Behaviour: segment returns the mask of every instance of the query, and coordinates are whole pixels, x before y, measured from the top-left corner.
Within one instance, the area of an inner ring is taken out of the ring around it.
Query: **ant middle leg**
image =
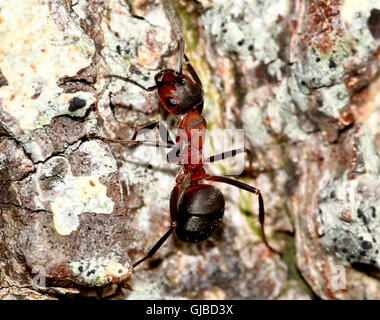
[[[170,228],[159,240],[148,253],[147,255],[133,264],[133,268],[134,268],[139,265],[139,264],[152,257],[165,242],[173,232],[174,231],[176,226],[174,225],[173,224]]]
[[[232,157],[242,153],[247,153],[247,154],[250,160],[252,156],[252,153],[250,149],[243,147],[241,148],[235,149],[223,152],[209,157],[204,160],[203,163],[211,163],[226,159]],[[251,159],[249,162],[249,172],[253,173],[255,172],[259,173],[263,171],[255,170],[253,167]]]
[[[227,151],[211,156],[207,158],[204,162],[205,163],[210,163],[226,159],[237,155],[242,153],[246,153],[250,154],[250,150],[247,148],[243,148],[240,148]]]
[[[264,203],[263,198],[259,189],[256,188],[244,183],[237,180],[236,180],[221,176],[213,176],[207,175],[203,178],[206,180],[224,183],[234,186],[252,193],[258,196],[259,206],[259,220],[261,228],[262,237],[263,241],[268,248],[270,250],[275,253],[279,252],[272,247],[271,247],[267,241],[265,231],[264,224],[265,214]]]
[[[247,153],[250,158],[252,155],[250,149],[243,147],[241,148],[235,149],[223,152],[222,153],[211,156],[206,159],[205,159],[203,163],[211,163],[226,159],[228,158],[237,156],[239,154],[243,153]],[[252,161],[249,161],[249,168],[250,172],[253,172]]]

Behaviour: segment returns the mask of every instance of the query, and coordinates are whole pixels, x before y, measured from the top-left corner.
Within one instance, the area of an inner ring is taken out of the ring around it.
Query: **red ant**
[[[175,144],[164,124],[159,121],[152,122],[139,127],[130,140],[121,140],[95,137],[104,141],[122,143],[132,146],[147,145],[174,149],[168,153],[168,161],[181,165],[181,170],[176,179],[176,184],[171,192],[170,203],[171,227],[151,249],[146,256],[134,263],[133,267],[152,257],[174,231],[179,239],[186,242],[196,243],[209,237],[222,221],[225,205],[224,197],[220,190],[213,185],[199,183],[203,180],[226,183],[250,192],[258,196],[259,206],[259,219],[263,241],[271,251],[276,252],[267,242],[264,230],[264,203],[260,190],[242,182],[221,176],[208,175],[203,168],[204,163],[210,163],[249,151],[245,148],[235,149],[203,159],[202,150],[206,128],[206,122],[201,114],[204,102],[202,84],[198,76],[184,53],[185,44],[172,8],[164,1],[168,17],[176,34],[179,45],[179,72],[169,69],[162,70],[154,76],[156,84],[150,87],[146,87],[128,78],[115,75],[106,75],[107,78],[116,78],[133,84],[146,91],[157,91],[160,101],[171,114],[180,116],[177,125],[178,130]],[[162,143],[149,141],[137,141],[136,137],[143,132],[158,127]],[[193,79],[182,73],[183,60],[185,60],[184,66]]]

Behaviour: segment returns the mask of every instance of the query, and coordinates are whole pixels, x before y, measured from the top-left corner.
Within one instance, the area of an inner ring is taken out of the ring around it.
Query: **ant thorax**
[[[197,172],[203,168],[203,155],[202,151],[205,140],[207,124],[202,115],[196,110],[191,110],[181,116],[177,124],[178,128],[176,138],[176,142],[179,147],[180,152],[178,156],[178,161],[184,168],[185,172]]]

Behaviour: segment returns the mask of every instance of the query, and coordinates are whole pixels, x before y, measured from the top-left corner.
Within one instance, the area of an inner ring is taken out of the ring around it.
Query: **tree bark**
[[[206,240],[198,244],[186,244],[172,236],[151,260],[132,270],[132,263],[144,256],[170,227],[169,198],[179,167],[166,162],[165,151],[142,146],[135,148],[94,139],[93,135],[129,140],[137,126],[158,119],[165,120],[174,136],[177,118],[161,108],[156,93],[146,92],[130,83],[103,76],[110,74],[128,77],[147,87],[154,85],[154,74],[165,68],[176,69],[178,64],[178,45],[161,0],[109,1],[19,0],[17,10],[10,0],[2,0],[0,7],[0,176],[0,299],[47,299],[65,296],[96,295],[103,298],[150,299],[166,298],[213,299],[379,299],[380,196],[379,192],[380,158],[379,88],[380,44],[380,5],[377,1],[309,0],[245,1],[182,0],[173,2],[186,43],[185,51],[204,86],[205,100],[203,114],[210,129],[244,129],[246,146],[252,151],[240,176],[234,177],[260,189],[265,199],[267,239],[282,255],[271,252],[262,241],[259,229],[257,197],[228,185],[218,184],[225,196],[226,208],[222,225]],[[209,173],[222,174],[230,170],[231,163],[223,162],[207,167]],[[158,133],[151,132],[146,137],[153,139]]]

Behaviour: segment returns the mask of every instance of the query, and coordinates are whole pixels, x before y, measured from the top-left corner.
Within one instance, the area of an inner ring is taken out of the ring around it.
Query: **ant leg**
[[[152,257],[164,243],[172,233],[175,229],[175,226],[172,225],[170,228],[160,239],[148,253],[146,256],[135,263],[133,264],[133,268],[134,268],[139,265],[139,264]]]
[[[203,163],[210,163],[218,161],[229,158],[229,157],[233,157],[239,154],[246,152],[246,153],[250,153],[250,150],[246,148],[238,148],[240,149],[235,149],[227,151],[224,152],[219,154],[208,157]]]
[[[157,141],[150,141],[144,140],[146,141],[131,140],[127,140],[115,139],[107,138],[99,136],[91,136],[92,139],[95,139],[100,140],[104,142],[108,142],[115,143],[125,144],[129,147],[136,147],[142,145],[155,147],[162,148],[176,148],[176,145],[173,145],[169,143],[164,143]]]
[[[143,133],[146,131],[152,130],[157,127],[159,127],[159,122],[161,121],[154,121],[138,126],[133,135],[131,139],[132,140],[136,140],[136,139],[138,135]]]
[[[177,42],[178,40],[179,54],[178,69],[180,74],[182,74],[183,60],[184,56],[185,44],[181,30],[173,8],[170,4],[168,0],[164,0],[163,2],[167,16],[168,18],[175,35]]]
[[[194,69],[191,64],[186,54],[184,54],[185,62],[186,62],[185,65],[186,68],[191,75],[194,81],[203,89],[203,86],[201,81],[199,77]]]
[[[133,84],[139,87],[145,91],[149,91],[147,92],[153,91],[157,89],[165,83],[160,83],[150,87],[145,87],[139,83],[129,78],[117,75],[109,74],[105,75],[104,74],[104,78],[114,78],[128,82]]]
[[[178,65],[179,63],[178,69],[180,74],[182,74],[183,64],[183,60],[185,47],[185,43],[181,33],[181,38],[177,39],[179,43],[179,60]]]
[[[177,207],[178,195],[179,185],[177,184],[173,189],[171,193],[170,202],[171,225],[170,229],[164,234],[148,253],[147,255],[133,264],[133,268],[134,268],[139,265],[139,264],[152,257],[165,242],[173,232],[175,229],[177,225],[177,219],[176,221],[177,213]]]
[[[141,145],[157,147],[168,148],[174,148],[176,147],[166,127],[163,123],[159,121],[148,123],[140,127],[134,134],[131,140],[112,139],[99,136],[94,136],[91,138],[102,140],[100,141],[107,142],[125,144],[130,147],[136,147]],[[136,140],[137,135],[142,133],[146,130],[150,130],[156,128],[154,127],[159,127],[159,131],[161,139],[162,139],[162,143],[158,141],[146,141]]]
[[[185,66],[187,70],[190,74],[195,82],[199,85],[199,86],[203,91],[203,86],[201,81],[199,77],[194,69],[191,64],[186,54],[184,54],[185,62]],[[203,108],[203,102],[196,108],[201,115]]]
[[[251,153],[250,149],[246,148],[240,148],[238,149],[230,150],[219,154],[208,157],[203,163],[210,163],[226,159],[230,157],[233,157],[244,152],[248,154],[248,156],[251,156]],[[249,168],[252,173],[254,170],[252,166],[252,161],[249,161]]]
[[[174,143],[164,123],[159,121],[155,121],[144,125],[139,128],[134,134],[131,140],[126,140],[107,138],[99,136],[92,136],[91,138],[100,140],[104,142],[117,143],[124,144],[130,147],[137,147],[141,145],[150,146],[160,148],[168,148],[172,149],[167,155],[167,161],[173,163],[179,163],[177,162],[180,146]],[[151,141],[145,140],[146,141],[139,140],[135,140],[138,134],[144,133],[144,130],[150,130],[156,127],[160,128],[159,129],[160,137],[163,142],[157,141]]]
[[[133,268],[134,268],[139,265],[139,264],[152,257],[164,243],[172,233],[175,229],[175,226],[172,225],[170,228],[160,239],[148,253],[146,256],[135,263],[133,264]]]
[[[165,125],[162,121],[155,121],[139,126],[138,128],[133,135],[131,139],[132,140],[136,140],[137,135],[141,134],[149,130],[151,130],[155,128],[158,128],[160,136],[163,142],[168,144],[173,145],[175,144],[172,138],[171,137],[169,132]]]
[[[240,182],[240,181],[221,176],[212,176],[206,175],[204,179],[207,180],[211,181],[220,182],[232,185],[239,188],[250,192],[254,194],[258,195],[259,205],[259,220],[261,228],[262,237],[263,241],[268,248],[269,249],[273,252],[278,253],[276,250],[271,247],[267,241],[264,228],[264,220],[265,216],[264,203],[260,190],[247,184]]]
[[[71,0],[71,6],[70,4],[71,9],[79,3],[79,0],[77,2],[73,4]]]

